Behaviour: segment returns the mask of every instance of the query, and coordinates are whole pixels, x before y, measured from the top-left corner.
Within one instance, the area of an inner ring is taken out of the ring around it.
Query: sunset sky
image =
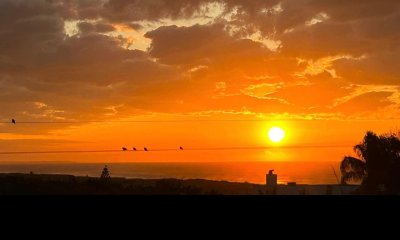
[[[343,156],[352,153],[352,146],[360,142],[367,129],[381,133],[397,131],[400,125],[400,0],[117,0],[0,0],[0,141],[0,152],[19,151],[94,150],[147,147],[151,149],[170,148],[271,147],[265,150],[203,151],[124,154],[119,153],[105,154],[0,155],[0,161],[40,161],[45,160],[70,161],[254,161],[340,161]],[[281,127],[287,134],[282,142],[275,144],[268,139],[268,130],[273,126]],[[59,122],[22,124],[18,122]],[[17,124],[10,124],[12,118],[16,119]]]

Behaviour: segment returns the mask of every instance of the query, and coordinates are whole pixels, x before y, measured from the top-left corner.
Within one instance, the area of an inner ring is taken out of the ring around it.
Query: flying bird
[[[14,124],[16,124],[16,121],[17,120],[13,119],[10,121]]]
[[[137,151],[137,150],[134,146],[133,151]]]
[[[184,150],[182,146],[181,145],[180,150]]]
[[[128,149],[124,147],[121,149],[124,151],[128,151]]]
[[[144,151],[148,151],[149,150],[145,147],[144,146]]]

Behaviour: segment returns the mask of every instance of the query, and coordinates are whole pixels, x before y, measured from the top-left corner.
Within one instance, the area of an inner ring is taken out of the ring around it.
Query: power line
[[[346,148],[351,146],[284,146],[280,147],[214,147],[192,148],[187,148],[183,149],[175,148],[157,149],[153,149],[149,148],[148,150],[141,149],[133,150],[70,150],[48,151],[26,151],[4,152],[0,152],[0,155],[12,155],[33,154],[65,154],[96,153],[123,153],[146,152],[170,152],[175,151],[179,152],[190,151],[228,151],[233,150],[231,151],[238,150],[259,150],[282,149],[309,149],[322,148],[320,149],[327,148]]]
[[[22,122],[17,121],[16,123],[10,122],[0,122],[0,123],[5,124],[17,124],[15,125],[22,124],[73,124],[94,123],[183,123],[188,122],[186,123],[195,122],[265,122],[270,121],[272,120],[250,119],[217,119],[213,120],[197,119],[191,119],[189,120],[141,120],[111,121],[113,120],[107,121],[20,121]]]
[[[20,121],[16,120],[15,123],[12,121],[4,121],[0,122],[0,124],[9,124],[13,125],[24,124],[73,124],[96,123],[189,123],[194,122],[192,123],[201,122],[266,122],[277,121],[273,119],[182,119],[180,120],[102,120],[98,120],[76,121]],[[395,120],[399,120],[400,118],[393,118],[389,119],[380,119],[379,121]],[[293,119],[282,119],[278,121],[294,121]],[[356,122],[361,121],[377,121],[375,120],[352,120]],[[311,121],[304,119],[296,119],[296,121]],[[319,119],[312,119],[315,120],[321,120]]]
[[[81,150],[83,151],[77,150],[62,150],[58,151],[24,151],[6,152],[0,152],[0,155],[4,155],[23,154],[53,154],[72,153],[106,153],[119,152],[123,152],[120,150]]]

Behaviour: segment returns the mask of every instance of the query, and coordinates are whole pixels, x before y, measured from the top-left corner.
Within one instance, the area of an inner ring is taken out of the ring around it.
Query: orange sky
[[[368,129],[381,133],[398,130],[400,115],[400,49],[399,45],[400,1],[348,1],[338,4],[333,1],[293,0],[216,0],[172,0],[142,1],[138,0],[42,1],[16,1],[6,0],[0,2],[0,117],[3,123],[17,118],[16,125],[0,124],[0,151],[29,151],[119,149],[124,146],[141,148],[145,146],[150,148],[265,147],[273,146],[266,136],[271,126],[281,126],[286,132],[286,139],[272,149],[263,150],[126,153],[105,154],[1,155],[3,161],[31,160],[122,161],[340,161],[343,156],[352,153],[351,146],[359,142]],[[167,122],[115,123],[129,120],[160,121],[167,120],[202,120],[198,122]],[[18,124],[24,122],[68,122],[63,124]],[[228,122],[214,120],[258,120]],[[88,123],[96,120],[103,123]]]

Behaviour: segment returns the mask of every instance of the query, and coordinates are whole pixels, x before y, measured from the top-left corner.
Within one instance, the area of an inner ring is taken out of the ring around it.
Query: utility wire
[[[181,149],[177,148],[161,149],[153,149],[149,148],[146,150],[142,149],[132,150],[72,150],[47,151],[8,151],[0,152],[0,155],[10,155],[31,154],[65,154],[96,153],[119,153],[150,152],[168,152],[177,151],[181,152],[188,151],[219,151],[242,150],[259,150],[282,149],[299,149],[332,148],[345,148],[350,146],[283,146],[281,147],[215,147],[193,148],[189,148]]]
[[[211,120],[192,119],[190,120],[130,120],[122,121],[124,120],[118,121],[20,121],[22,122],[16,121],[16,123],[10,122],[0,122],[0,123],[5,124],[11,124],[15,125],[22,124],[73,124],[94,123],[167,123],[196,122],[265,122],[270,121],[272,120],[250,119],[223,119],[217,120],[219,119]]]
[[[183,119],[179,120],[107,120],[103,120],[71,121],[20,121],[16,120],[15,123],[11,121],[1,121],[0,124],[9,124],[13,125],[24,124],[73,124],[96,123],[180,123],[213,122],[270,122],[276,120],[270,119]],[[386,120],[399,120],[400,118],[393,118],[391,119],[383,119],[379,121]],[[281,121],[291,121],[291,119],[285,119]],[[357,121],[371,121],[369,120],[354,120]],[[300,119],[295,121],[301,121]],[[307,119],[302,121],[308,121]],[[319,119],[314,119],[317,120]],[[375,120],[370,120],[373,121]]]

